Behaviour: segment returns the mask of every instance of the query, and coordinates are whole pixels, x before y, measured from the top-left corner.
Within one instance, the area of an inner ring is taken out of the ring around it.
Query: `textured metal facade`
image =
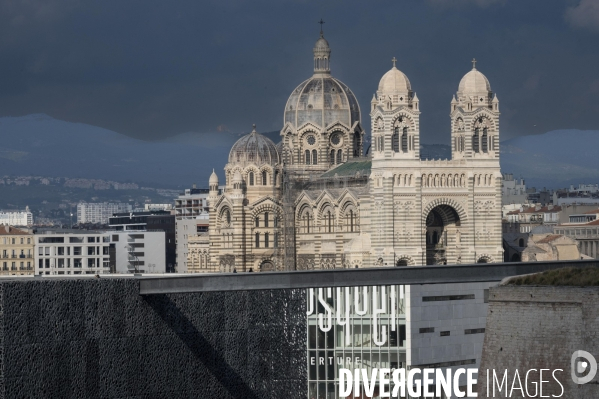
[[[282,398],[303,398],[307,397],[305,291],[300,289],[214,293],[200,293],[139,296],[139,280],[123,278],[102,278],[98,279],[38,279],[0,281],[0,398]]]

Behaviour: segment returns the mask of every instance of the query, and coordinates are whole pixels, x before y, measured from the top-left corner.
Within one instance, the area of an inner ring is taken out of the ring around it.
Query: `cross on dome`
[[[325,23],[321,17],[321,20],[318,22],[321,26],[320,33],[322,37],[323,34],[323,24]]]
[[[394,69],[396,66],[396,61],[397,61],[396,57],[393,57],[392,60]]]
[[[473,67],[473,69],[476,69],[476,62],[477,62],[475,58],[474,57],[472,61]]]

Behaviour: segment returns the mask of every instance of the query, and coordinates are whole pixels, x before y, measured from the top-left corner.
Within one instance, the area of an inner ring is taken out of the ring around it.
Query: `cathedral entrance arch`
[[[425,224],[426,231],[425,235],[426,261],[426,265],[437,265],[454,264],[458,263],[461,256],[461,234],[460,230],[461,224],[461,219],[459,214],[454,207],[447,204],[439,204],[431,208],[426,215]]]

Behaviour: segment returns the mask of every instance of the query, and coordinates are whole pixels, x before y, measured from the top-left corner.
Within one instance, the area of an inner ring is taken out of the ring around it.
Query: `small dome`
[[[258,167],[267,164],[274,166],[280,162],[280,158],[275,145],[272,140],[256,132],[254,124],[254,128],[252,132],[240,138],[231,148],[229,156],[229,164],[240,164],[244,165],[249,164],[254,164]]]
[[[466,74],[461,80],[459,84],[458,92],[458,96],[460,97],[468,95],[471,96],[484,95],[488,95],[491,91],[491,87],[489,82],[487,78],[479,71],[473,66],[473,69]]]
[[[384,74],[380,81],[377,94],[380,96],[383,95],[396,95],[401,94],[406,95],[411,92],[411,85],[409,80],[405,74],[393,66],[393,68]]]
[[[330,47],[328,42],[321,34],[321,36],[317,41],[315,44],[314,49],[314,50],[329,51],[330,49]]]
[[[209,183],[210,185],[214,185],[214,184],[218,185],[219,181],[217,174],[216,175],[214,168],[213,171],[209,179]]]

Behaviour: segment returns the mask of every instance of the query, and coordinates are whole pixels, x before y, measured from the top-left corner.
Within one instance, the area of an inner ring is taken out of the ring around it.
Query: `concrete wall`
[[[490,290],[489,306],[479,379],[479,397],[487,397],[487,373],[492,387],[492,370],[503,375],[504,370],[508,370],[509,387],[512,386],[516,368],[520,375],[524,386],[526,372],[531,369],[550,369],[551,372],[544,372],[543,380],[550,382],[544,383],[543,395],[560,395],[561,389],[550,373],[557,368],[564,370],[555,374],[557,378],[564,387],[562,398],[575,399],[583,398],[587,399],[599,397],[599,374],[588,384],[578,385],[573,382],[571,376],[571,357],[575,350],[585,350],[599,360],[599,288],[547,287],[521,287],[503,286]],[[519,390],[513,391],[512,398],[530,397],[534,392],[534,387],[529,383],[530,396],[522,396]],[[539,382],[539,374],[534,372],[528,377]],[[497,387],[494,397],[509,397],[504,393],[499,395]],[[490,387],[490,398],[493,393]]]
[[[287,290],[219,293],[199,293],[139,296],[139,280],[131,278],[96,278],[0,280],[0,398],[294,398],[307,398],[306,371],[306,326],[304,290]]]

